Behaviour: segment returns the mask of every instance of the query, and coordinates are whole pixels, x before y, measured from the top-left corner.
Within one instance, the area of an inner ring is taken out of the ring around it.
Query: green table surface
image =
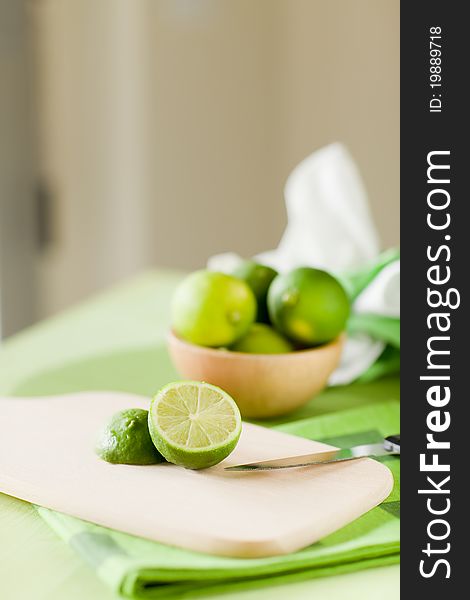
[[[0,395],[52,394],[80,389],[80,371],[86,370],[89,385],[95,389],[106,389],[108,379],[114,383],[112,388],[150,395],[166,381],[152,380],[152,364],[166,362],[167,380],[176,375],[168,359],[163,340],[168,328],[170,297],[182,273],[160,271],[146,273],[52,319],[44,321],[4,342],[0,351]],[[0,493],[0,598],[7,600],[106,600],[114,598],[113,594],[98,580],[91,569],[65,544],[53,533],[31,505]],[[399,596],[399,566],[390,566],[270,588],[224,594],[226,600],[253,600],[285,598],[343,600],[367,599],[396,600]],[[304,418],[371,403],[399,399],[399,378],[393,377],[369,383],[328,389],[306,406],[292,415],[279,421]],[[126,367],[132,363],[132,372]],[[126,360],[131,354],[133,361]]]

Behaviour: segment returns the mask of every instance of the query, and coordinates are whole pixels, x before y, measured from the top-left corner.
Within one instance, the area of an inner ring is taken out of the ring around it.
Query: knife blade
[[[277,459],[230,466],[223,469],[229,471],[258,471],[273,470],[324,464],[354,460],[365,457],[375,457],[387,455],[400,455],[400,435],[387,436],[382,443],[359,445],[351,448],[343,449],[334,449],[305,455],[281,458]]]

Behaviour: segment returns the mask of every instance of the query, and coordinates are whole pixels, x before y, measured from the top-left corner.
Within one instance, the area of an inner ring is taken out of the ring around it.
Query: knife
[[[400,435],[393,435],[385,438],[382,443],[361,445],[346,449],[336,449],[304,455],[231,466],[224,468],[228,471],[259,471],[292,468],[354,460],[365,457],[374,457],[390,455],[400,455]]]

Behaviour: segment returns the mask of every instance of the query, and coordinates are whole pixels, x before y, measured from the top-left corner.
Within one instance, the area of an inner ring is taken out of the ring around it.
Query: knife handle
[[[389,436],[384,439],[384,449],[391,453],[398,454],[400,454],[400,436],[399,434],[397,435],[393,435]]]

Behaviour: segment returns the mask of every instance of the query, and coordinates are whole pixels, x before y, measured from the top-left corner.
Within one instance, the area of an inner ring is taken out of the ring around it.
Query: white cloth
[[[288,177],[285,188],[285,196],[288,221],[287,226],[277,249],[257,256],[260,261],[282,271],[289,270],[300,265],[309,265],[335,272],[361,266],[365,262],[376,257],[379,252],[379,243],[368,205],[367,195],[360,175],[350,154],[342,144],[336,143],[316,151],[301,162]]]
[[[277,249],[265,252],[254,258],[282,272],[301,266],[311,266],[324,269],[337,274],[361,266],[377,257],[379,250],[379,241],[369,208],[365,188],[357,168],[350,154],[342,144],[336,143],[316,151],[301,162],[288,177],[285,188],[285,194],[288,223]],[[400,265],[398,260],[385,267],[365,290],[356,299],[352,308],[355,312],[399,317],[399,285]],[[340,365],[329,380],[331,385],[345,384],[354,380],[378,359],[385,346],[384,342],[373,339],[363,333],[347,340]],[[233,253],[226,253],[209,258],[208,268],[229,272],[241,258]]]

